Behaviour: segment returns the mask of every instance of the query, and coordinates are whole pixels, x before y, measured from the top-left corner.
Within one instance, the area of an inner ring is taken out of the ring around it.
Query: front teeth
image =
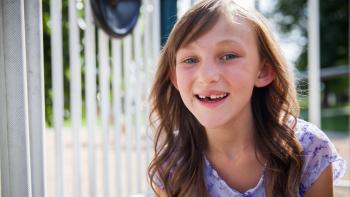
[[[207,96],[199,95],[197,96],[201,99],[204,99],[208,97],[211,99],[219,99],[223,98],[228,94],[226,93],[219,95],[213,95]]]
[[[226,94],[222,94],[220,95],[210,95],[210,99],[217,99],[222,98],[226,96]]]
[[[207,97],[205,96],[198,95],[199,98],[201,99],[205,99]]]

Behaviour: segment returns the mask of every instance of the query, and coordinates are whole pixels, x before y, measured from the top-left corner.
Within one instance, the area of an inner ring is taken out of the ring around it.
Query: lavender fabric
[[[296,136],[303,147],[304,163],[301,183],[299,187],[298,196],[302,197],[304,194],[317,179],[323,171],[329,164],[333,164],[333,176],[334,182],[345,173],[346,163],[338,154],[334,146],[326,135],[322,131],[312,124],[300,119],[298,119],[296,130]],[[205,159],[204,175],[208,191],[212,197],[265,197],[264,182],[264,175],[262,175],[257,185],[243,193],[241,193],[228,185],[219,175],[207,159]]]

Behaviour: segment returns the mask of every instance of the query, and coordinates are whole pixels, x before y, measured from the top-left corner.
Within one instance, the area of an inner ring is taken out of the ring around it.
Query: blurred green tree
[[[321,68],[327,68],[341,66],[347,66],[349,71],[349,0],[319,0],[320,4],[320,44]],[[288,36],[296,30],[300,32],[301,36],[299,44],[301,44],[301,54],[294,64],[299,71],[306,71],[307,67],[307,33],[308,21],[307,0],[277,0],[272,10],[267,11],[266,15],[276,21],[281,32]],[[344,74],[333,78],[322,79],[321,89],[322,91],[322,108],[349,107],[349,75],[345,72]],[[344,114],[338,117],[338,120],[344,120],[340,124],[344,125],[341,130],[348,130],[349,126],[349,115],[344,115]],[[307,92],[307,86],[305,81],[299,81],[300,92],[304,93]],[[304,111],[307,111],[307,106],[306,97],[304,97],[304,103],[306,103]],[[327,120],[327,118],[323,118],[324,122],[333,122]],[[329,129],[334,130],[332,126]],[[336,119],[337,117],[332,117]]]
[[[349,0],[322,0],[320,3],[320,16],[321,62],[321,68],[330,67],[348,64],[348,51],[349,27],[348,29],[349,21]],[[277,0],[272,10],[267,13],[267,17],[272,17],[277,23],[284,34],[290,34],[295,29],[300,29],[302,38],[306,40],[307,36],[307,0],[295,0],[291,1],[287,0]],[[296,63],[297,67],[301,70],[305,70],[307,63],[307,42],[305,42],[302,48],[301,54]]]

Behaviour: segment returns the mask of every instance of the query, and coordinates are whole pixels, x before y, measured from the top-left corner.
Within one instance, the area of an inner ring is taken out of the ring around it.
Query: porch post
[[[1,129],[0,132],[0,148],[2,196],[7,197],[31,197],[31,178],[30,163],[29,134],[27,92],[27,80],[26,76],[27,72],[26,64],[24,12],[24,0],[2,0],[0,4],[0,82],[1,86],[0,91],[0,120]]]
[[[320,37],[319,14],[319,0],[308,0],[308,32],[309,36],[308,53],[308,72],[309,94],[309,110],[308,114],[309,118],[309,121],[320,127],[321,126],[320,117],[320,110],[321,106],[320,101]]]
[[[43,46],[42,15],[41,0],[24,0],[25,26],[25,35],[26,53],[27,73],[28,105],[29,127],[30,153],[32,184],[32,197],[42,197],[46,196],[45,165],[45,153],[44,144],[45,140],[44,125],[45,124],[44,117],[44,86],[43,79],[44,81],[43,72]]]

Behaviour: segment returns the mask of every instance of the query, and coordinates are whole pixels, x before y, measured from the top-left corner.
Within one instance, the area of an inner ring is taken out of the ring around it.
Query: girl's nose
[[[214,62],[206,62],[208,63],[203,62],[203,63],[200,67],[198,71],[198,80],[200,83],[207,84],[214,83],[220,80],[220,74],[217,67]]]

